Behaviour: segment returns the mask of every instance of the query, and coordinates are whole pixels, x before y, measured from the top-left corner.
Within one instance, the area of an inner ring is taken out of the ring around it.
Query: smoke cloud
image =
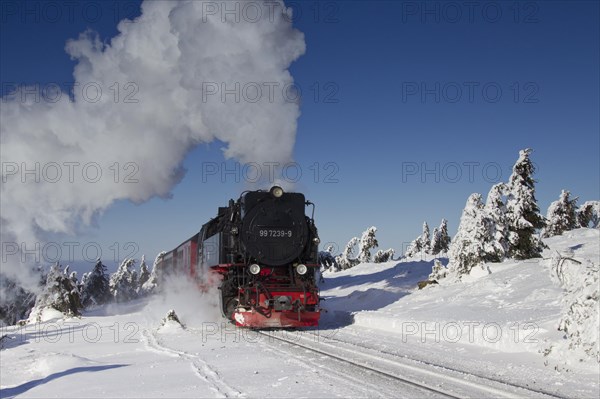
[[[48,90],[42,100],[31,94],[31,88],[22,88],[3,98],[0,112],[2,175],[1,233],[3,246],[2,273],[32,289],[38,278],[28,277],[13,244],[29,249],[53,234],[72,234],[81,226],[87,225],[113,202],[124,199],[139,203],[156,196],[166,197],[183,176],[182,162],[188,152],[198,144],[218,140],[225,143],[224,156],[244,162],[288,162],[292,156],[300,105],[293,99],[293,79],[287,68],[305,51],[304,35],[293,27],[282,2],[253,2],[253,8],[244,15],[226,14],[219,9],[224,3],[193,1],[144,1],[138,19],[121,21],[118,26],[119,35],[104,43],[92,32],[84,32],[76,39],[67,41],[65,50],[77,62],[74,71],[75,85],[72,93]]]

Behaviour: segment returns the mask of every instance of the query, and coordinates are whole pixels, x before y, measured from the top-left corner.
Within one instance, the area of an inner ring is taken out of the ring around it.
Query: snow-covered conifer
[[[423,254],[427,254],[431,253],[432,246],[431,245],[431,237],[429,227],[426,221],[425,223],[424,221],[421,235],[420,235],[408,245],[404,255],[407,258],[418,256]]]
[[[429,281],[438,281],[446,277],[446,276],[448,272],[447,268],[443,265],[439,259],[435,259],[434,264],[432,268],[432,271],[428,278]]]
[[[17,282],[2,274],[0,277],[0,327],[7,325],[15,325],[19,321],[27,318],[35,303],[36,297],[34,293],[27,290],[17,284]]]
[[[102,263],[100,259],[97,259],[97,261],[91,272],[85,274],[82,278],[83,287],[82,292],[82,303],[85,308],[91,305],[100,305],[109,302],[111,298],[109,279],[106,266]]]
[[[422,252],[429,254],[431,251],[431,244],[430,246],[431,239],[430,230],[428,225],[427,222],[424,222],[423,225],[421,237],[420,236],[421,248]]]
[[[321,267],[325,270],[329,270],[338,271],[340,267],[337,263],[336,258],[333,254],[334,249],[333,245],[329,245],[325,250],[318,253],[318,261]]]
[[[378,250],[374,257],[374,263],[382,263],[386,262],[391,261],[395,253],[395,249],[390,248],[386,250]]]
[[[547,211],[547,224],[543,232],[543,237],[550,237],[558,235],[562,235],[563,232],[573,230],[578,226],[577,215],[576,211],[577,207],[576,203],[578,198],[570,199],[570,191],[562,190],[558,200],[551,203]]]
[[[598,359],[600,355],[598,326],[599,320],[599,314],[598,310],[600,299],[599,281],[600,269],[598,263],[588,259],[577,260],[556,252],[549,260],[553,277],[559,281],[563,289],[562,300],[563,310],[558,329],[564,332],[569,343],[569,349],[581,348],[592,358]]]
[[[515,164],[507,186],[507,222],[509,234],[509,255],[516,259],[527,259],[535,257],[540,257],[544,245],[539,239],[536,234],[536,230],[545,227],[545,220],[539,213],[539,209],[535,196],[535,181],[532,177],[535,170],[534,166],[529,157],[532,149],[525,149],[520,151],[519,158]]]
[[[141,292],[146,295],[155,293],[163,282],[164,276],[163,270],[161,268],[161,263],[167,251],[161,251],[156,257],[154,261],[152,270],[149,277],[147,281],[141,285]]]
[[[371,261],[371,255],[370,251],[378,246],[378,242],[375,236],[377,229],[376,227],[372,226],[362,233],[360,244],[360,252],[358,258],[360,262],[366,263]]]
[[[79,280],[78,287],[80,292],[82,296],[82,305],[83,303],[83,294],[86,283],[88,278],[90,274],[90,272],[88,272],[83,274],[81,280]]]
[[[506,208],[503,197],[507,189],[505,183],[496,183],[489,191],[484,209],[487,217],[490,222],[490,226],[495,243],[492,248],[492,252],[496,254],[490,259],[493,261],[499,261],[503,259],[508,255],[509,247],[509,235],[510,235],[507,224]]]
[[[70,273],[69,278],[77,288],[79,286],[79,282],[77,276],[77,271],[74,271]]]
[[[430,251],[432,255],[437,255],[441,253],[448,253],[449,247],[451,240],[448,233],[447,223],[446,219],[442,219],[440,226],[438,228],[434,228],[432,235],[430,247]]]
[[[405,252],[405,256],[406,258],[410,258],[418,255],[421,254],[422,247],[421,240],[421,236],[418,237],[418,238],[412,241],[411,242],[408,246]]]
[[[143,285],[149,280],[150,276],[150,272],[147,265],[145,261],[145,255],[143,255],[141,259],[139,277],[137,285],[138,287],[138,293],[143,290]]]
[[[60,268],[58,263],[51,267],[46,279],[46,283],[36,300],[34,308],[31,314],[38,322],[43,310],[47,308],[52,308],[70,316],[78,316],[82,308],[80,295],[76,285],[72,281]]]
[[[582,205],[581,205],[577,211],[577,216],[578,222],[580,227],[585,227],[600,228],[600,201],[587,201]]]
[[[432,255],[437,255],[440,251],[439,245],[440,247],[439,240],[440,236],[439,229],[438,227],[435,227],[432,233],[432,236],[430,244],[430,251]]]
[[[479,264],[490,261],[498,261],[498,257],[497,253],[498,249],[497,244],[493,236],[493,231],[491,222],[485,213],[481,195],[477,193],[473,193],[468,199],[462,214],[458,231],[451,243],[449,253],[450,263],[449,268],[459,277],[464,274],[468,274],[473,267]]]
[[[122,262],[116,272],[111,275],[109,280],[110,290],[113,297],[117,302],[125,302],[134,299],[137,293],[137,273],[134,268],[135,266],[135,260],[127,258],[122,261]]]
[[[356,265],[361,262],[357,258],[353,258],[355,248],[359,242],[359,240],[357,237],[353,237],[348,243],[345,248],[342,254],[337,256],[336,261],[339,266],[342,270],[348,269]]]
[[[89,277],[91,272],[88,272],[83,274],[81,279],[80,282],[81,284],[85,285],[86,281],[87,283],[88,277]]]

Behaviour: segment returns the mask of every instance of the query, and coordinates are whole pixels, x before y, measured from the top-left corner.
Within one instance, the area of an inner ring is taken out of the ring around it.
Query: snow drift
[[[521,261],[509,260],[499,263],[488,263],[475,267],[459,281],[449,278],[439,280],[439,285],[430,285],[422,290],[417,290],[417,283],[428,278],[433,262],[431,257],[422,260],[414,259],[380,264],[364,263],[336,273],[325,272],[325,283],[321,288],[327,310],[324,317],[324,322],[345,323],[395,334],[404,342],[449,345],[464,345],[511,354],[532,354],[539,363],[548,362],[559,368],[581,368],[587,371],[598,369],[598,268],[600,231],[596,229],[582,228],[545,240],[550,249],[544,250],[543,257]],[[576,262],[566,261],[558,268],[556,253],[573,258]]]

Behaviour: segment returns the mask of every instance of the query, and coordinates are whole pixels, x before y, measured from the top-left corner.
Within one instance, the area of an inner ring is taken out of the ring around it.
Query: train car
[[[217,281],[222,314],[238,326],[256,328],[317,326],[320,317],[319,294],[316,278],[318,267],[318,246],[320,242],[314,220],[314,205],[300,193],[286,192],[277,185],[268,190],[246,191],[236,201],[230,200],[228,206],[219,208],[217,216],[202,226],[201,231],[162,257],[163,270],[185,271],[205,285]],[[308,205],[312,207],[311,217],[307,216],[305,210]]]

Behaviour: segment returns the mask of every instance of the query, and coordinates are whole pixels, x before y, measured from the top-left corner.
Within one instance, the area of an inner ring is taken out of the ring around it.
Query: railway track
[[[393,355],[381,352],[362,346],[358,350],[344,341],[332,340],[336,343],[321,342],[317,335],[309,334],[297,334],[292,339],[267,332],[259,332],[269,340],[275,341],[329,358],[347,366],[354,367],[389,380],[406,387],[416,388],[428,396],[451,398],[480,398],[484,397],[503,398],[561,398],[550,393],[536,390],[486,377],[470,374],[456,370]]]
[[[356,343],[338,339],[333,336],[330,336],[326,339],[340,344],[358,348],[359,352],[364,350],[374,352],[387,356],[405,361],[411,362],[416,365],[422,365],[426,367],[431,367],[446,370],[450,372],[471,376],[482,380],[509,386],[516,389],[520,389],[526,392],[532,392],[543,396],[549,398],[564,399],[565,397],[558,394],[541,389],[534,389],[528,386],[513,382],[509,382],[496,378],[484,375],[471,371],[461,370],[457,368],[446,365],[435,364],[433,362],[415,358],[404,354],[400,355],[392,353],[388,351],[373,348],[362,345]]]

